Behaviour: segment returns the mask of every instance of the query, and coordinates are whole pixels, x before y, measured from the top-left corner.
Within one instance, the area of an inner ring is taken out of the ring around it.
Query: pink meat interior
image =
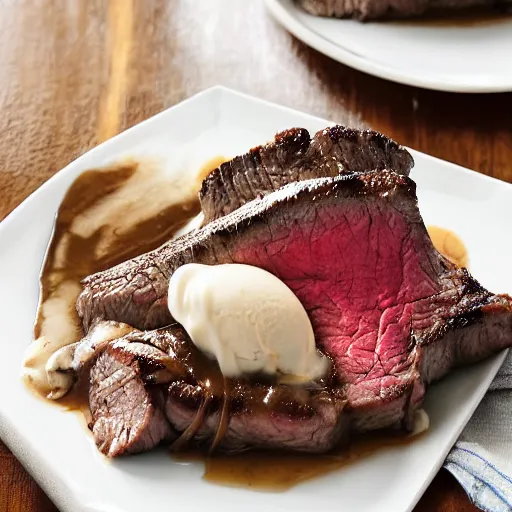
[[[372,388],[374,393],[399,383],[410,366],[412,318],[421,317],[420,310],[429,306],[430,298],[439,291],[439,283],[430,276],[434,273],[431,268],[423,268],[418,253],[418,247],[425,242],[424,231],[412,228],[402,214],[388,205],[384,208],[377,204],[353,201],[350,208],[345,208],[340,216],[340,207],[330,206],[315,210],[315,215],[300,219],[288,219],[283,234],[262,230],[260,241],[252,240],[250,244],[237,246],[234,259],[266,269],[285,281],[302,302],[309,314],[315,330],[317,345],[332,357],[341,380],[350,384],[359,384],[357,393],[361,395],[361,386]]]

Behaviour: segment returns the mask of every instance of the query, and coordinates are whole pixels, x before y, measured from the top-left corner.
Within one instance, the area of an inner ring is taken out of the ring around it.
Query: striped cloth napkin
[[[512,512],[512,350],[511,350],[491,387],[447,458],[444,465],[462,485],[469,497],[476,506],[487,512]]]

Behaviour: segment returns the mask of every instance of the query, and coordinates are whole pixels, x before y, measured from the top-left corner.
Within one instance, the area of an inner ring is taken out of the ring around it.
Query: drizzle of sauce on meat
[[[109,167],[85,171],[73,182],[59,207],[52,236],[40,278],[40,299],[34,331],[35,341],[29,348],[24,367],[25,380],[39,393],[45,396],[49,393],[44,367],[49,357],[59,348],[79,340],[83,334],[75,306],[76,299],[81,290],[81,280],[86,276],[110,267],[156,248],[168,240],[193,217],[199,213],[198,189],[204,177],[226,159],[216,157],[209,161],[194,175],[179,173],[168,174],[157,163],[145,162],[128,162]]]
[[[469,259],[467,250],[461,239],[453,232],[447,229],[435,226],[428,226],[428,231],[432,241],[437,250],[449,260],[459,266],[464,267],[468,267]]]

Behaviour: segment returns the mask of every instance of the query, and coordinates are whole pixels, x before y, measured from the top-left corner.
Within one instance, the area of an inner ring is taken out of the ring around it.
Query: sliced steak
[[[219,448],[224,451],[239,451],[251,448],[287,449],[318,453],[328,451],[355,433],[387,428],[411,430],[414,416],[421,404],[427,384],[444,376],[452,368],[481,360],[512,343],[512,311],[510,299],[496,296],[491,303],[459,316],[444,324],[440,331],[432,332],[429,337],[411,349],[409,368],[401,373],[391,373],[381,378],[365,377],[355,383],[341,383],[334,380],[323,384],[317,389],[303,389],[284,386],[267,386],[259,384],[235,383],[230,391],[229,418],[222,443]],[[171,384],[166,407],[167,416],[176,430],[184,431],[194,422],[201,407],[209,398],[203,387],[178,381]],[[200,426],[192,438],[200,445],[210,445],[221,423],[222,396],[216,395],[201,419]]]
[[[312,316],[317,337],[323,338],[324,323],[327,331],[339,328],[357,331],[356,326],[351,326],[354,311],[365,311],[369,317],[378,319],[392,307],[410,309],[409,302],[417,309],[422,306],[439,309],[438,318],[426,313],[427,323],[443,322],[440,298],[459,303],[467,289],[482,297],[491,297],[467,273],[447,261],[433,247],[418,210],[414,183],[409,179],[391,172],[373,172],[365,174],[313,180],[291,184],[272,194],[251,203],[193,233],[171,242],[152,252],[86,278],[76,305],[85,329],[100,318],[121,321],[142,329],[162,327],[173,322],[166,304],[169,277],[177,267],[190,262],[213,264],[236,262],[255,265],[270,271],[287,283],[300,299]]]
[[[98,448],[109,457],[149,450],[164,440],[173,441],[179,432],[181,437],[174,444],[175,450],[189,442],[210,447],[220,430],[217,445],[224,451],[241,451],[250,448],[274,448],[312,452],[324,452],[334,447],[348,431],[342,412],[346,402],[343,398],[343,388],[330,379],[311,384],[310,388],[224,380],[216,363],[199,352],[181,326],[176,324],[167,328],[148,332],[135,332],[109,344],[97,359],[91,371],[90,403],[92,418],[91,428]]]
[[[94,439],[99,450],[110,458],[128,453],[136,453],[150,450],[164,440],[168,440],[174,435],[163,411],[165,396],[163,387],[156,384],[172,380],[173,375],[169,373],[166,363],[169,359],[167,354],[149,345],[122,339],[108,345],[91,369],[89,399],[92,418],[92,430]]]
[[[218,396],[213,396],[200,420],[199,426],[187,440],[209,449],[220,431],[219,440],[216,449],[232,453],[252,449],[268,449],[298,451],[313,453],[323,453],[335,448],[349,432],[350,416],[343,414],[346,402],[341,386],[327,388],[311,389],[289,386],[275,386],[239,381],[232,382],[228,392],[227,404],[224,420],[222,416],[223,406],[223,398]],[[176,430],[185,432],[194,421],[208,397],[203,387],[183,382],[176,382],[170,385],[166,407],[166,415]]]
[[[368,401],[350,400],[346,393],[354,387],[340,382],[335,375],[305,387],[266,384],[241,380],[224,380],[216,363],[209,360],[195,348],[185,331],[177,324],[165,329],[131,334],[114,343],[97,362],[93,372],[108,382],[111,373],[102,374],[102,365],[114,355],[114,366],[123,374],[134,353],[144,355],[144,368],[134,394],[132,377],[115,380],[127,389],[115,397],[106,414],[101,400],[91,394],[91,406],[96,423],[93,428],[97,442],[107,455],[114,456],[129,452],[130,438],[125,434],[136,421],[140,428],[135,434],[145,442],[132,447],[132,451],[148,449],[160,438],[153,433],[163,429],[163,412],[179,437],[172,445],[176,450],[193,444],[207,450],[214,444],[218,450],[231,453],[257,448],[288,450],[316,453],[327,452],[345,440],[353,433],[387,427],[407,427],[420,404],[425,384],[442,376],[452,367],[482,359],[495,350],[510,344],[511,318],[510,303],[504,298],[496,298],[493,303],[459,317],[443,327],[443,332],[430,333],[434,341],[417,346],[413,353],[413,363],[397,385],[379,389],[382,395],[377,403],[371,394]],[[172,367],[187,367],[187,372],[172,372],[172,384],[154,386],[166,380],[148,379],[168,356],[174,360]],[[140,404],[155,395],[159,398],[153,402],[152,414],[146,414],[143,421],[133,420],[139,416]],[[383,384],[373,379],[358,384],[364,391]],[[141,342],[162,348],[168,355],[151,346],[140,349]],[[105,445],[104,438],[115,439]],[[493,339],[493,344],[485,343],[485,339]],[[164,407],[163,396],[167,397]]]
[[[172,320],[165,305],[169,277],[176,268],[190,262],[213,264],[234,262],[253,265],[266,269],[281,279],[293,290],[311,316],[318,347],[332,358],[336,373],[336,384],[327,387],[336,392],[336,407],[324,409],[315,403],[312,424],[318,429],[319,448],[331,445],[343,429],[361,431],[387,427],[410,427],[414,412],[421,403],[427,383],[441,377],[453,366],[479,360],[498,350],[512,345],[512,310],[510,297],[493,295],[479,285],[466,270],[455,266],[440,255],[432,245],[418,210],[414,184],[409,178],[390,172],[372,172],[363,174],[316,179],[292,184],[252,202],[190,234],[145,255],[88,278],[78,302],[78,310],[86,327],[99,318],[110,318],[143,328],[169,324]],[[219,410],[205,402],[211,399],[204,390],[185,380],[171,384],[166,415],[180,432],[195,414],[198,402],[205,403],[203,429],[197,436],[211,436]],[[232,414],[226,437],[226,445],[240,446],[252,437],[257,445],[275,426],[267,424],[274,416],[251,414]],[[251,406],[238,406],[240,411],[255,411]],[[245,403],[244,392],[236,403]],[[230,441],[230,428],[237,432]]]
[[[483,6],[491,7],[512,5],[511,0],[296,0],[299,5],[312,15],[345,18],[353,18],[365,20],[389,17],[406,17],[419,15],[430,9],[455,9]]]
[[[338,125],[320,131],[311,139],[307,130],[300,128],[290,129],[277,134],[273,142],[253,149],[248,153],[224,163],[216,169],[204,180],[200,193],[201,207],[207,222],[228,214],[248,202],[274,191],[291,182],[323,177],[332,177],[342,174],[388,169],[407,176],[414,164],[411,155],[392,140],[375,131],[351,129]]]

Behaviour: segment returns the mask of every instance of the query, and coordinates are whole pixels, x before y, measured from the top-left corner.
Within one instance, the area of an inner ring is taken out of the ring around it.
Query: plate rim
[[[493,85],[482,85],[466,82],[441,81],[427,77],[419,78],[386,65],[367,59],[332,42],[304,25],[290,12],[290,8],[284,5],[283,0],[264,0],[266,6],[273,17],[279,23],[295,37],[313,49],[347,66],[367,74],[396,83],[432,90],[456,93],[503,93],[512,91],[512,78],[509,83],[499,82]]]
[[[222,86],[218,85],[204,90],[144,120],[88,151],[65,166],[31,194],[0,223],[0,239],[3,235],[4,231],[33,200],[33,196],[45,189],[52,187],[58,176],[71,172],[92,156],[98,155],[108,147],[113,146],[113,141],[133,130],[166,114],[167,112],[202,96],[211,95],[212,100],[222,104],[225,97],[234,97],[256,103],[264,104],[280,112],[288,112],[305,116],[323,122],[327,125],[333,124],[333,122],[310,114]],[[15,423],[11,418],[0,411],[0,430],[5,444],[11,449],[20,462],[47,493],[56,504],[64,510],[97,511],[98,509],[81,500],[82,494],[71,488],[57,475],[52,471],[48,471],[47,459],[30,456],[30,447],[27,453],[23,454],[23,443],[26,437],[16,429]],[[413,154],[433,160],[438,160],[437,165],[449,166],[453,172],[471,172],[471,179],[478,179],[491,180],[510,190],[511,185],[503,181],[465,168],[458,165],[411,149]],[[439,464],[433,464],[429,476],[417,490],[408,510],[411,510],[421,497],[445,459],[440,458]],[[467,418],[461,421],[457,429],[460,433],[485,394],[488,386],[479,391],[479,397]],[[495,356],[496,372],[490,372],[485,378],[489,385],[507,352]],[[447,449],[447,453],[451,448],[451,444]]]

